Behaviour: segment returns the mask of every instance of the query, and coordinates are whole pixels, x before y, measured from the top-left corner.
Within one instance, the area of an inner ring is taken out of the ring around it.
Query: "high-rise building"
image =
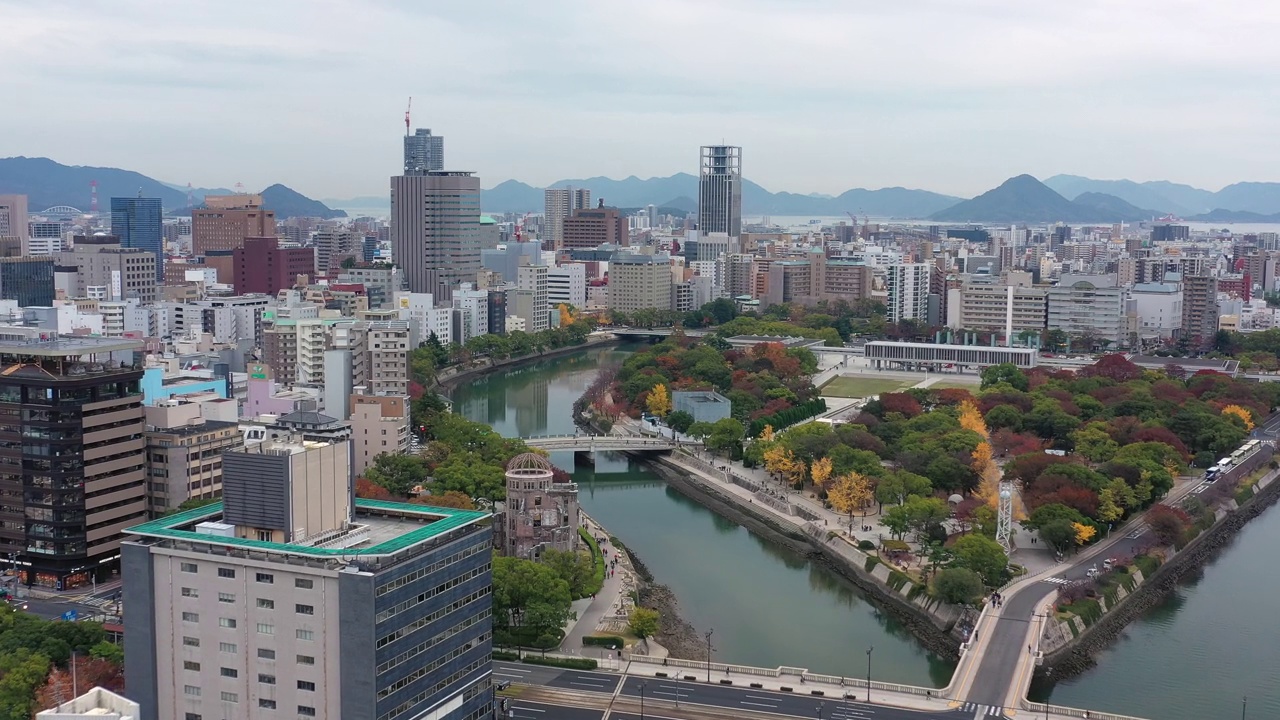
[[[64,250],[64,232],[61,222],[46,222],[28,222],[29,236],[27,255],[55,255]]]
[[[548,267],[540,265],[523,265],[518,268],[514,309],[509,313],[524,318],[526,332],[538,332],[549,328],[548,283]]]
[[[1187,338],[1193,349],[1205,348],[1212,344],[1218,327],[1219,313],[1217,298],[1218,292],[1218,278],[1196,274],[1187,274],[1182,276],[1183,303],[1182,335]]]
[[[543,246],[551,249],[558,250],[564,248],[564,222],[578,210],[590,209],[591,197],[589,189],[567,187],[565,188],[547,188],[544,192],[544,223]]]
[[[925,263],[890,264],[886,269],[887,311],[887,320],[892,323],[908,319],[925,321],[927,317],[931,280],[932,265]]]
[[[672,289],[673,279],[670,258],[666,253],[649,254],[617,252],[610,261],[608,280],[608,307],[612,310],[624,312],[646,309],[672,310]]]
[[[124,300],[136,298],[142,304],[153,303],[160,299],[155,269],[156,257],[145,249],[121,247],[121,240],[113,235],[75,236],[73,249],[57,255],[57,267],[75,270],[75,284],[69,293],[74,297],[100,297],[107,300]]]
[[[294,287],[300,276],[312,276],[315,271],[314,248],[280,247],[280,240],[275,237],[246,238],[243,246],[233,250],[234,284],[236,291],[241,294],[258,293],[273,295],[282,289]]]
[[[700,169],[698,205],[698,229],[700,234],[725,233],[733,238],[741,235],[741,207],[742,189],[741,166],[741,146],[702,146],[700,154]]]
[[[410,448],[409,415],[409,399],[405,396],[368,394],[359,391],[349,397],[351,409],[349,420],[352,434],[354,470],[358,476],[373,465],[377,456],[381,454],[407,454]]]
[[[488,513],[354,498],[351,442],[293,433],[223,454],[223,501],[133,526],[123,549],[126,677],[130,695],[142,706],[140,720],[289,717],[327,720],[426,718],[465,720],[492,716],[490,578],[493,536]]]
[[[236,421],[210,419],[203,417],[203,403],[169,399],[144,408],[146,428],[147,495],[151,517],[158,517],[178,508],[185,500],[219,498],[222,493],[222,451],[237,449],[243,445],[243,436]],[[235,408],[236,400],[224,400]]]
[[[557,308],[561,303],[580,309],[584,308],[586,303],[586,266],[580,263],[571,263],[548,269],[548,303],[551,308]]]
[[[0,257],[0,299],[16,301],[19,307],[39,306],[44,307],[51,306],[55,297],[54,274],[54,259],[48,256]]]
[[[161,199],[157,198],[126,198],[112,197],[111,202],[111,234],[118,237],[122,247],[142,249],[150,252],[156,257],[156,279],[163,281],[163,229]]]
[[[410,345],[410,331],[408,321],[394,321],[368,322],[367,340],[368,355],[366,364],[368,376],[367,385],[372,394],[403,396],[408,395],[408,356]]]
[[[1116,276],[1063,275],[1057,285],[1049,289],[1047,297],[1047,328],[1061,330],[1071,336],[1074,347],[1081,339],[1092,338],[1093,342],[1107,341],[1111,347],[1119,347],[1127,340],[1128,330],[1125,312],[1126,292],[1124,288],[1119,287]]]
[[[273,237],[276,233],[275,212],[262,208],[262,195],[232,195],[228,196],[206,196],[204,200],[205,208],[193,209],[191,224],[192,250],[195,255],[202,256],[211,250],[233,250],[243,246],[245,239],[251,237]]]
[[[1183,241],[1189,239],[1190,235],[1190,226],[1165,223],[1158,223],[1151,228],[1151,238],[1152,244],[1163,242]]]
[[[29,247],[28,197],[24,195],[10,194],[2,194],[0,198],[0,238],[17,238],[20,246],[20,255],[32,254]]]
[[[414,134],[404,136],[404,175],[419,175],[431,172],[439,172],[443,170],[444,165],[443,161],[444,157],[443,136],[433,135],[431,129],[417,128]]]
[[[574,210],[570,216],[562,220],[562,242],[554,249],[585,249],[596,248],[603,244],[622,246],[629,244],[629,234],[627,218],[621,215],[617,208],[602,207]]]
[[[336,229],[325,229],[317,232],[312,239],[312,244],[315,249],[316,273],[321,276],[328,276],[338,274],[340,267],[341,257],[348,256],[354,257],[363,255],[361,245],[364,236],[360,233],[350,230]]]
[[[0,449],[0,556],[17,559],[20,583],[62,590],[88,586],[95,580],[108,580],[118,568],[124,529],[145,519],[147,512],[141,369],[119,362],[142,346],[139,342],[81,336],[41,339],[39,329],[9,328],[0,344],[0,412],[10,419],[6,430],[19,439],[0,445]]]
[[[480,180],[469,172],[441,172],[391,177],[391,240],[394,262],[403,269],[409,292],[430,293],[438,301],[447,302],[462,282],[475,282],[480,268]]]

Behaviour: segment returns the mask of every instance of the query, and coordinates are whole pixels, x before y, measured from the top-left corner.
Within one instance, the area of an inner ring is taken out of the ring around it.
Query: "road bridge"
[[[576,435],[534,436],[523,439],[526,445],[549,451],[574,451],[581,452],[614,451],[663,452],[674,450],[678,447],[702,447],[700,442],[689,440],[676,441],[668,437],[652,436],[596,435],[582,434]]]

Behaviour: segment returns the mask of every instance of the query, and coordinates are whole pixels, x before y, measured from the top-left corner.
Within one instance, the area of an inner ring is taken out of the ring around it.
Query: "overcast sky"
[[[698,145],[722,142],[744,146],[744,175],[773,191],[837,193],[853,187],[908,186],[970,196],[1019,173],[1178,181],[1212,189],[1241,180],[1280,180],[1280,3],[1267,0],[633,0],[477,0],[400,2],[365,0],[182,0],[0,0],[0,153],[48,157],[64,163],[126,167],[169,182],[257,189],[279,181],[315,198],[387,194],[388,176],[399,171],[406,99],[413,95],[413,124],[445,135],[447,168],[478,171],[486,188],[511,177],[540,186],[562,178],[696,172]]]

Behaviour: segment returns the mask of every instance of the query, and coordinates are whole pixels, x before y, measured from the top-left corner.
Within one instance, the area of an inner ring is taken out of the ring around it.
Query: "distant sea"
[[[339,209],[345,211],[349,218],[366,217],[382,218],[383,219],[389,218],[390,211],[388,207],[361,207],[339,206],[330,206],[334,209]]]
[[[1188,225],[1192,231],[1208,232],[1218,230],[1226,230],[1233,234],[1246,234],[1268,232],[1280,233],[1280,223],[1216,223],[1180,221],[1176,224]],[[768,216],[769,223],[794,231],[804,231],[842,222],[850,222],[848,216]],[[941,225],[964,225],[969,223],[949,223],[927,220],[910,220],[898,218],[885,218],[869,217],[868,222],[873,223],[920,226]],[[742,220],[744,225],[762,223],[766,217],[760,215],[744,216]],[[1108,227],[1106,223],[1069,223],[1074,227]],[[976,223],[988,228],[1005,227],[1009,224],[991,223]],[[1126,223],[1126,227],[1134,227],[1139,223]],[[1030,223],[1032,226],[1051,223]],[[859,224],[864,220],[858,216]]]

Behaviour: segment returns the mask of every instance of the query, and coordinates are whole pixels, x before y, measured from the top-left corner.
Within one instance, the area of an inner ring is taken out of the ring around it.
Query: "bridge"
[[[74,207],[62,205],[51,207],[39,212],[31,214],[41,216],[69,217],[86,215],[86,213]]]
[[[614,451],[662,452],[671,451],[681,446],[701,447],[701,442],[686,440],[677,441],[664,437],[656,437],[582,434],[578,435],[536,436],[522,439],[528,446],[549,451],[571,451],[581,452]]]

